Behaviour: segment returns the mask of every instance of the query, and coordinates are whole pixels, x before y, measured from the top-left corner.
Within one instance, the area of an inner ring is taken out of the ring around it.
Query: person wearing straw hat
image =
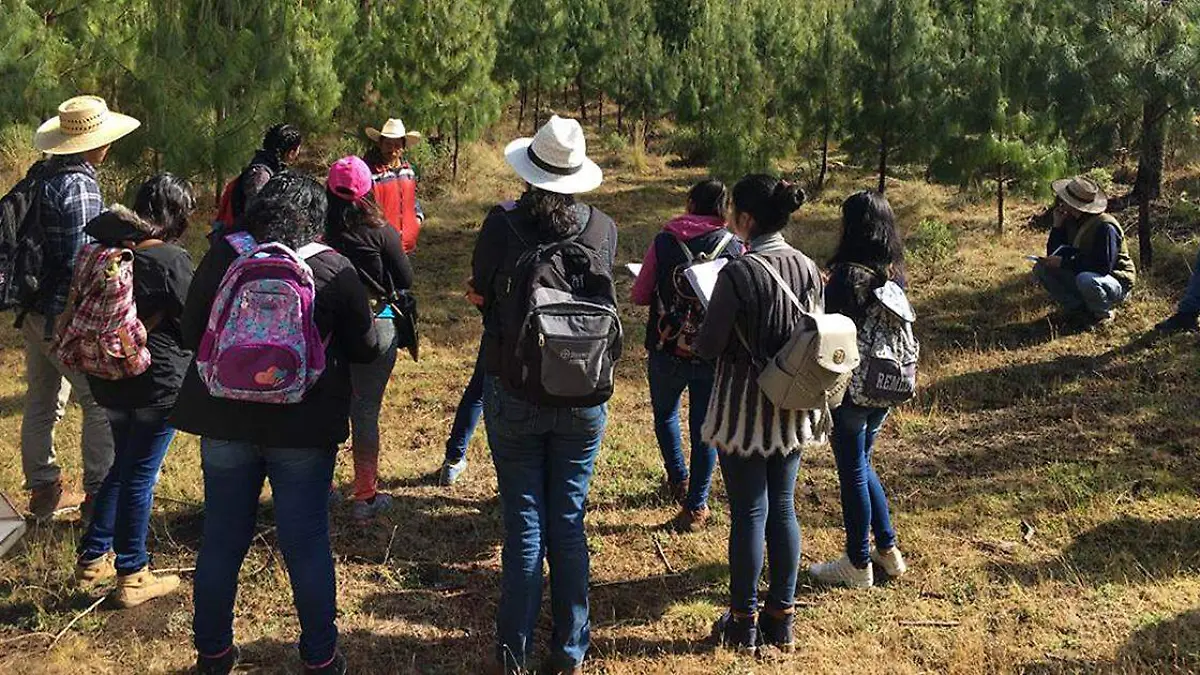
[[[379,129],[368,127],[364,131],[373,144],[363,158],[371,170],[374,187],[375,200],[389,222],[401,235],[405,253],[411,254],[415,250],[420,228],[426,218],[420,203],[416,197],[417,183],[415,171],[404,158],[405,151],[419,144],[423,139],[422,133],[407,130],[402,120],[392,117]]]
[[[484,416],[497,479],[505,533],[493,674],[525,672],[541,605],[544,559],[549,562],[553,632],[541,672],[554,675],[582,673],[582,663],[590,644],[588,547],[584,524],[585,503],[597,453],[606,427],[608,390],[586,378],[592,371],[611,373],[611,359],[619,354],[620,344],[576,340],[580,336],[540,333],[540,341],[521,328],[534,320],[525,308],[548,294],[558,298],[560,310],[580,294],[615,312],[612,270],[617,241],[616,223],[601,211],[576,201],[576,195],[598,188],[603,178],[600,168],[587,157],[583,130],[577,121],[554,116],[533,137],[515,140],[506,148],[506,161],[528,186],[521,199],[494,207],[484,222],[474,249],[471,284],[482,299],[483,318]],[[531,375],[535,361],[517,356],[530,346],[538,346],[537,375]],[[578,315],[554,317],[560,328],[578,327]],[[548,395],[551,385],[581,396],[557,399]],[[565,375],[576,360],[579,369],[567,383]],[[565,270],[551,283],[548,267]]]
[[[1033,269],[1034,276],[1057,304],[1070,313],[1076,315],[1084,326],[1107,324],[1113,320],[1116,307],[1124,302],[1136,282],[1136,272],[1120,223],[1106,211],[1108,201],[1104,191],[1095,183],[1083,176],[1055,181],[1052,185],[1059,202],[1053,213],[1053,224],[1046,247],[1046,256],[1038,259]]]
[[[77,96],[60,104],[57,115],[40,125],[34,139],[35,148],[51,156],[37,168],[44,180],[39,192],[39,222],[44,238],[44,257],[36,298],[19,319],[25,343],[27,389],[21,427],[22,462],[27,489],[31,490],[29,509],[36,519],[47,520],[58,510],[83,502],[83,520],[89,519],[93,495],[97,494],[113,461],[114,445],[106,413],[94,400],[85,375],[67,370],[51,353],[50,342],[55,320],[66,306],[76,254],[90,239],[85,233],[85,225],[104,209],[95,168],[104,162],[112,144],[141,126],[138,120],[109,110],[104,99],[96,96]],[[60,468],[55,461],[54,430],[72,389],[83,410],[82,448],[85,498],[64,491]]]

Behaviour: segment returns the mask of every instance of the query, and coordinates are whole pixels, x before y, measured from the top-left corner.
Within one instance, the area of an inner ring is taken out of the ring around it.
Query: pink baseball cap
[[[347,156],[334,163],[329,172],[327,180],[327,188],[334,194],[347,201],[357,201],[371,191],[373,184],[371,171],[364,161],[356,156]]]

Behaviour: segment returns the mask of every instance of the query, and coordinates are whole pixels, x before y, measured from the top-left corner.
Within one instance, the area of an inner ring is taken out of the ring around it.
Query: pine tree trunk
[[[456,112],[454,120],[454,130],[452,166],[452,179],[457,182],[459,166],[459,160],[460,140],[461,124],[460,115]]]
[[[599,132],[603,133],[604,121],[604,93],[602,88],[599,92],[597,111],[598,127]]]
[[[372,0],[360,0],[360,13],[365,27],[367,31],[371,30],[373,26]]]
[[[895,7],[894,0],[888,6],[887,46],[883,87],[883,119],[880,137],[879,190],[881,194],[886,192],[886,183],[888,167],[890,134],[891,93],[893,85],[892,60],[893,56]]]
[[[820,193],[823,189],[828,173],[828,161],[831,132],[831,121],[827,115],[824,125],[819,174],[815,186],[815,192]]]
[[[518,124],[517,128],[519,133],[522,128],[527,105],[528,95],[528,88],[524,81],[520,85],[520,96],[519,109]]]
[[[1134,190],[1138,197],[1139,215],[1138,231],[1139,239],[1139,254],[1141,266],[1147,270],[1151,266],[1153,257],[1152,242],[1151,204],[1160,194],[1164,166],[1165,126],[1168,107],[1163,99],[1149,99],[1144,104],[1138,170]]]
[[[997,178],[997,206],[998,204],[996,235],[1004,235],[1005,223],[1005,179],[1002,172]]]
[[[577,73],[575,83],[576,84],[580,119],[581,123],[587,123],[587,108],[586,103],[584,78],[582,68]]]
[[[535,98],[533,114],[533,129],[535,134],[540,125],[541,101],[541,91],[540,76],[535,82]]]

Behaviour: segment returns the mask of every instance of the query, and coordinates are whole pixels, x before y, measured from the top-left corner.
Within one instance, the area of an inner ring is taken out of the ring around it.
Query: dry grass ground
[[[659,529],[674,513],[659,490],[663,471],[651,428],[642,347],[644,313],[626,305],[627,346],[590,503],[589,525],[593,564],[593,646],[587,671],[606,674],[851,672],[924,673],[1192,672],[1200,669],[1200,462],[1197,437],[1200,352],[1189,335],[1150,345],[1138,339],[1170,308],[1171,291],[1146,282],[1112,328],[1099,333],[1060,334],[1041,295],[1028,284],[1023,254],[1040,250],[1042,233],[1018,230],[999,240],[989,234],[990,203],[974,204],[942,188],[900,181],[889,191],[907,229],[926,217],[942,218],[958,235],[958,245],[941,261],[929,256],[914,265],[913,289],[925,347],[922,396],[888,420],[877,457],[912,570],[910,576],[865,593],[815,588],[801,575],[797,654],[785,660],[756,662],[713,650],[703,641],[726,596],[726,512],[720,478],[716,479],[713,526],[702,534],[679,536]],[[455,406],[473,365],[479,318],[460,297],[476,225],[490,203],[519,189],[494,150],[477,150],[460,188],[426,205],[431,215],[416,262],[425,326],[421,363],[400,362],[384,410],[383,486],[397,494],[397,510],[371,529],[354,529],[344,509],[333,516],[343,642],[353,673],[477,673],[489,649],[497,592],[501,533],[494,477],[481,429],[470,448],[471,468],[461,485],[446,490],[431,485]],[[78,523],[71,517],[31,531],[20,548],[0,563],[0,673],[181,673],[190,666],[190,585],[175,596],[126,612],[100,610],[82,619],[49,651],[50,638],[93,600],[69,586]],[[291,672],[297,631],[285,573],[269,531],[255,543],[244,567],[236,628],[250,671]],[[640,176],[607,161],[610,179],[593,200],[621,224],[621,262],[636,260],[663,220],[678,210],[700,170],[672,168],[652,157]],[[178,439],[165,465],[149,541],[157,567],[191,567],[203,517],[197,440]],[[806,563],[838,554],[842,537],[836,475],[828,448],[806,455],[797,496]],[[23,395],[20,343],[6,326],[0,333],[0,490],[22,498],[17,434]],[[838,199],[872,179],[839,173],[827,197],[803,209],[788,239],[820,260],[829,254],[835,234]],[[73,408],[59,432],[60,456],[69,476],[78,477],[78,411]],[[269,496],[264,497],[261,527],[271,527]],[[338,484],[349,481],[350,463],[342,458]],[[1033,209],[1014,207],[1013,223]],[[1022,520],[1037,531],[1024,541]]]

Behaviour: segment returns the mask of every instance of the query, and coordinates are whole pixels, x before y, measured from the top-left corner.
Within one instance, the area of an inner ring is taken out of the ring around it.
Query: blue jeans
[[[1200,314],[1200,254],[1198,254],[1187,288],[1183,297],[1179,303],[1177,311],[1180,313],[1187,313]]]
[[[483,412],[484,373],[482,359],[482,341],[472,375],[460,399],[451,431],[445,447],[445,464],[456,464],[466,456],[468,446],[479,419]]]
[[[95,498],[93,518],[78,548],[80,560],[91,561],[115,549],[117,572],[123,575],[135,572],[149,565],[146,541],[157,476],[176,430],[167,423],[169,408],[124,409],[105,409],[112,432],[114,444],[114,461]]]
[[[589,600],[589,554],[584,524],[585,506],[594,464],[606,425],[606,405],[581,408],[542,408],[510,395],[496,377],[486,376],[484,390],[488,439],[497,475],[505,532],[502,557],[501,595],[497,618],[497,656],[508,666],[524,667],[532,646],[543,590],[543,558],[549,559],[552,624],[551,660],[581,664],[590,644]]]
[[[1033,273],[1054,301],[1067,310],[1072,311],[1086,310],[1097,318],[1109,318],[1114,308],[1124,302],[1128,293],[1115,277],[1088,272],[1075,273],[1065,269],[1052,269],[1039,262],[1033,269]]]
[[[680,359],[662,351],[650,350],[648,361],[648,377],[655,432],[669,481],[673,483],[690,481],[685,508],[695,511],[704,508],[707,504],[716,457],[716,450],[702,441],[701,432],[714,382],[714,366],[701,361]],[[679,411],[682,393],[686,388],[689,393],[689,431],[691,447],[691,475],[685,462],[682,446]]]
[[[729,502],[731,524],[728,550],[730,570],[730,609],[748,615],[758,610],[758,583],[764,563],[764,541],[769,563],[770,581],[767,602],[768,608],[782,610],[793,607],[801,549],[800,532],[794,508],[794,490],[801,459],[799,450],[786,456],[776,453],[767,458],[757,454],[747,457],[721,452],[719,456]]]
[[[873,531],[876,545],[881,551],[895,547],[896,535],[890,520],[889,506],[884,489],[871,462],[874,442],[889,412],[887,408],[865,408],[847,402],[833,410],[834,428],[831,441],[838,472],[846,540],[846,554],[855,567],[864,568],[870,561],[870,535]]]
[[[337,644],[335,571],[330,542],[327,494],[334,470],[336,448],[269,448],[246,442],[202,438],[201,448],[205,493],[205,519],[194,584],[194,645],[201,655],[212,656],[224,653],[233,643],[233,612],[240,568],[255,534],[256,517],[264,479],[271,480],[278,539],[291,584],[301,629],[299,645],[302,661],[317,667],[333,658]]]

